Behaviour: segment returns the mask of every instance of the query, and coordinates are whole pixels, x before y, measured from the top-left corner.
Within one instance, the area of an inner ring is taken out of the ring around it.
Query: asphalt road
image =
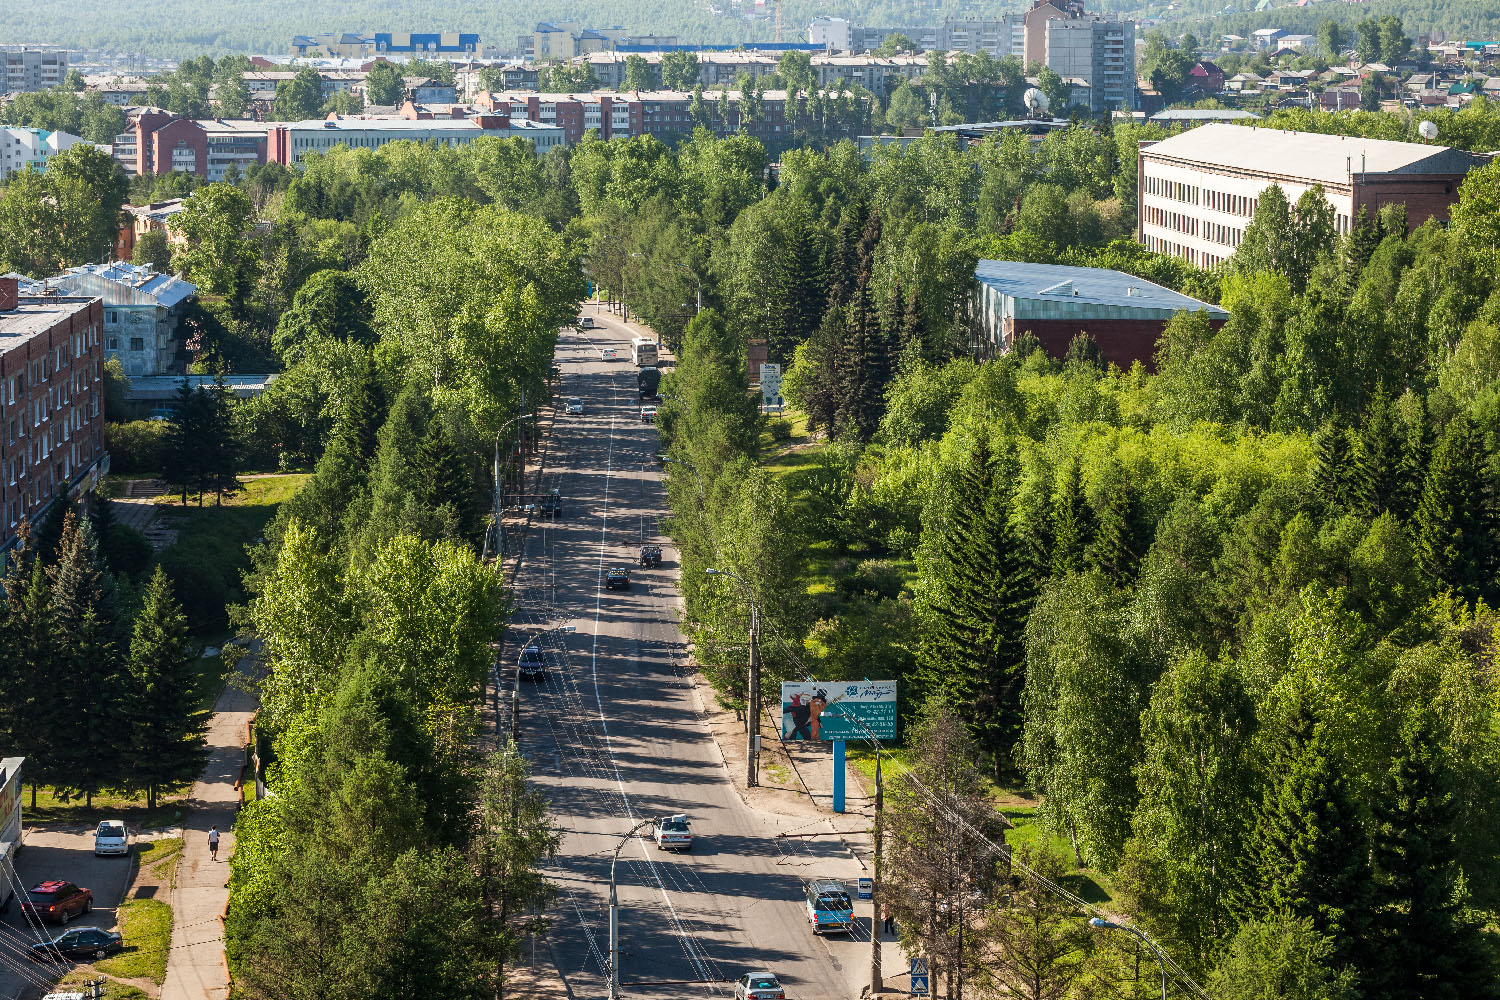
[[[521,745],[564,833],[561,856],[550,874],[562,891],[551,939],[559,967],[575,997],[605,997],[610,857],[623,834],[639,819],[683,812],[691,816],[696,842],[691,854],[668,854],[641,837],[625,845],[619,864],[622,993],[631,997],[733,996],[733,980],[748,971],[773,970],[794,1000],[854,1000],[869,980],[869,907],[856,905],[856,934],[816,937],[806,923],[801,895],[806,878],[832,876],[852,881],[863,869],[840,843],[829,840],[777,840],[774,833],[808,826],[806,819],[768,815],[747,806],[731,782],[683,668],[686,648],[676,624],[676,551],[656,532],[665,511],[656,428],[640,421],[635,368],[628,359],[628,335],[615,321],[590,309],[600,326],[590,331],[563,331],[556,356],[563,372],[558,398],[582,397],[583,416],[557,415],[542,488],[563,495],[563,516],[554,523],[533,522],[517,584],[518,612],[505,656],[512,670],[521,639],[536,630],[573,624],[577,631],[543,636],[550,663],[544,680],[521,685]],[[663,566],[651,571],[637,567],[639,546],[648,540],[663,545]],[[604,572],[615,564],[631,567],[632,583],[627,591],[604,589]],[[600,349],[617,348],[617,360],[602,360]]]

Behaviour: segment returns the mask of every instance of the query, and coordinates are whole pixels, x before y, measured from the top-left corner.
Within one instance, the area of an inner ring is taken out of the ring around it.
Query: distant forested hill
[[[230,52],[287,52],[293,34],[332,31],[410,31],[457,30],[478,32],[483,43],[512,47],[517,35],[534,27],[537,21],[577,16],[591,26],[623,25],[635,32],[675,34],[685,42],[730,43],[774,38],[771,5],[755,9],[763,16],[749,22],[738,16],[717,16],[709,11],[709,0],[589,0],[585,3],[556,0],[442,0],[415,0],[396,6],[375,0],[137,0],[102,17],[97,3],[0,3],[0,42],[33,41],[180,56]],[[818,15],[846,16],[867,24],[904,25],[931,22],[947,14],[1002,12],[1022,6],[1026,0],[981,0],[975,4],[950,0],[922,4],[895,0],[787,0],[783,14],[784,40],[805,41],[808,21]],[[733,13],[729,0],[711,0]]]

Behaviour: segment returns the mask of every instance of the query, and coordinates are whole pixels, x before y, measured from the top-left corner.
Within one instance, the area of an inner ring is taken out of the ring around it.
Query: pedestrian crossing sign
[[[910,964],[910,996],[929,996],[929,970],[927,957],[911,957]]]

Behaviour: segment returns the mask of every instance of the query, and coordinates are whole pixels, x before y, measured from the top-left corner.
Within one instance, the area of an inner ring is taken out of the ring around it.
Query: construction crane
[[[775,6],[775,42],[779,44],[783,41],[782,30],[782,14],[783,0],[772,0]]]

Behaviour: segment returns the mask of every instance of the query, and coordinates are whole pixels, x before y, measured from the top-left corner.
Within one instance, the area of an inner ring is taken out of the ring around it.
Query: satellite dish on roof
[[[1050,102],[1047,96],[1039,89],[1034,86],[1026,90],[1023,95],[1023,102],[1029,111],[1040,114],[1047,112]]]
[[[1430,120],[1424,120],[1418,124],[1418,132],[1421,137],[1428,140],[1433,140],[1438,137],[1439,131],[1437,124]]]

